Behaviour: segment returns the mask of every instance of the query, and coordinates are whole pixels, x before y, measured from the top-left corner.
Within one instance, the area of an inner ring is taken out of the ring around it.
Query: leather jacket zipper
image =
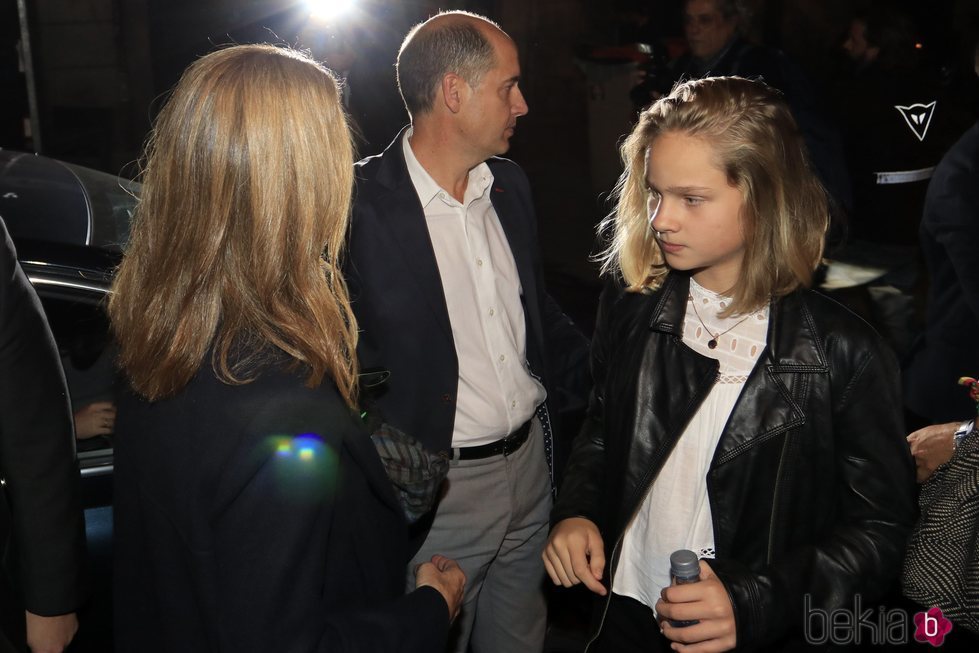
[[[612,586],[614,579],[614,573],[617,566],[617,556],[624,534],[624,532],[617,540],[613,548],[610,569],[610,574],[609,585],[598,628],[586,644],[582,653],[587,653],[590,646],[597,640],[601,633],[603,628],[612,595]]]
[[[771,564],[773,557],[774,538],[776,517],[779,495],[783,480],[783,469],[790,440],[787,436],[783,443],[778,465],[775,485],[772,498],[772,502],[767,557],[767,564]]]

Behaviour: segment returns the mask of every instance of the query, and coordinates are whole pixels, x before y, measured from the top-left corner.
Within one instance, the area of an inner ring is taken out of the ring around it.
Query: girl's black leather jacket
[[[803,289],[771,302],[768,341],[725,427],[705,478],[713,517],[716,559],[709,562],[730,593],[736,616],[738,650],[783,649],[802,641],[806,626],[823,622],[808,618],[806,610],[853,609],[855,597],[867,608],[894,584],[915,516],[913,463],[904,435],[898,371],[894,357],[869,326],[827,297]],[[717,378],[718,363],[691,350],[681,341],[689,278],[672,272],[659,290],[649,294],[627,293],[614,284],[603,293],[591,355],[595,385],[585,425],[575,441],[551,521],[577,516],[589,518],[601,528],[607,560],[606,583],[613,578],[623,532],[670,451]],[[818,642],[825,632],[807,633]]]

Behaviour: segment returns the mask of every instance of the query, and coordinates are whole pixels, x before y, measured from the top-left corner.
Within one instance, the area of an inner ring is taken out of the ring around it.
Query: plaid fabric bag
[[[434,454],[425,449],[417,440],[386,423],[382,423],[373,429],[371,437],[380,458],[399,498],[405,516],[409,524],[414,523],[431,510],[435,503],[442,482],[448,472],[449,462],[447,457]]]

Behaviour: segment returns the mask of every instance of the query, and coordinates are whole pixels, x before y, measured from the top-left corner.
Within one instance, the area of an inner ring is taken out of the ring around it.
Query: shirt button
[[[491,308],[490,310],[489,308],[489,316],[494,316],[495,314],[495,310]]]
[[[511,408],[515,408],[517,402],[515,400],[511,402]]]
[[[505,360],[505,355],[500,355],[499,357],[499,361],[502,362],[506,361]]]
[[[478,258],[476,260],[477,266],[481,266],[480,267],[484,264],[483,263],[482,259]]]
[[[451,395],[447,394],[443,394],[441,398],[443,402],[448,403],[452,401]]]

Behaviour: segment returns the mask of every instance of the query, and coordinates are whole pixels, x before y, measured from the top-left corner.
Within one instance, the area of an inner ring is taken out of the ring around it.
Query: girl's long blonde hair
[[[266,45],[241,45],[204,56],[186,70],[158,119],[147,143],[141,196],[135,215],[131,239],[115,279],[108,310],[120,349],[120,364],[137,392],[151,401],[174,395],[192,379],[212,346],[211,364],[221,380],[231,384],[247,383],[282,351],[303,371],[311,388],[329,375],[351,407],[356,402],[356,325],[338,263],[347,229],[353,178],[353,149],[337,81],[330,72],[298,51]]]
[[[809,285],[821,258],[830,213],[826,193],[810,166],[798,127],[780,93],[761,82],[735,77],[719,77],[685,82],[675,87],[671,93],[646,109],[620,150],[625,169],[615,189],[616,209],[600,226],[600,232],[611,237],[608,246],[598,257],[604,273],[619,273],[632,292],[659,288],[669,271],[649,224],[645,163],[647,148],[654,147],[657,135],[674,131],[709,141],[730,184],[738,188],[744,198],[742,219],[745,231],[745,252],[739,280],[734,288],[729,313],[747,313],[769,302],[772,297],[785,295],[799,287]]]

